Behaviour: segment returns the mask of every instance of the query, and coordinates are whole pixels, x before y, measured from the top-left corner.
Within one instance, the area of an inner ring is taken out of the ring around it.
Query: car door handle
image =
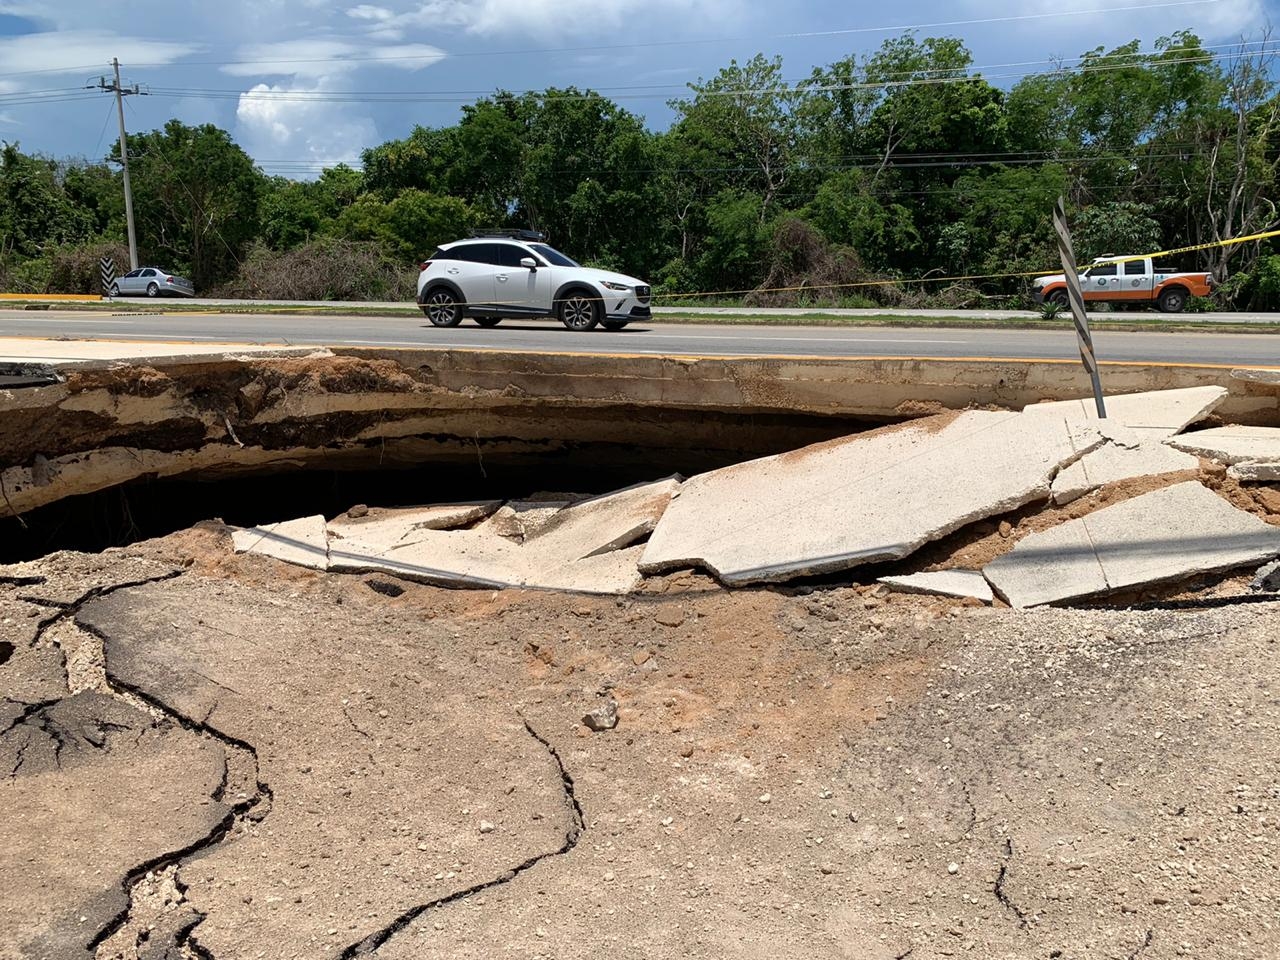
[[[495,279],[499,282],[505,282],[509,279],[509,275],[505,274],[498,274]]]
[[[452,275],[456,275],[460,272],[459,268],[453,267],[449,267],[446,272]]]

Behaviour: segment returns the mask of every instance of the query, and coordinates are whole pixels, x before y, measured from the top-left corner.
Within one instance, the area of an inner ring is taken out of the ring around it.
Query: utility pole
[[[130,257],[130,269],[135,271],[139,267],[127,147],[127,139],[123,109],[123,97],[130,95],[141,95],[142,92],[137,84],[127,87],[121,86],[119,63],[118,58],[113,58],[114,81],[109,83],[105,77],[100,77],[96,87],[102,91],[115,93],[119,124],[119,145],[122,167],[127,231]]]

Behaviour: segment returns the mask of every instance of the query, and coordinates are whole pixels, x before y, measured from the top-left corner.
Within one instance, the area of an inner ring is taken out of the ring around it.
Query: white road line
[[[705,335],[661,334],[668,339],[716,340],[733,342],[740,341],[783,342],[790,341],[808,343],[836,343],[840,344],[863,343],[913,343],[960,344],[970,342],[965,340],[902,338],[875,338],[855,337],[833,338],[803,337],[782,337],[778,336],[760,337],[721,335]]]

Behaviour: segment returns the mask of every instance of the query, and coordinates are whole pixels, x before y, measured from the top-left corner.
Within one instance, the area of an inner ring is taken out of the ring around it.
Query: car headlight
[[[601,285],[608,290],[617,291],[626,291],[630,289],[627,285],[609,281],[601,281]]]

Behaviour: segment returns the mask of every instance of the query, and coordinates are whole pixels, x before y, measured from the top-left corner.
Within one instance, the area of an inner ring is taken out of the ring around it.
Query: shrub
[[[249,250],[233,279],[212,292],[213,296],[263,300],[411,300],[415,297],[417,271],[388,256],[377,242],[362,242],[333,239],[320,239],[285,252],[272,251],[260,243]]]
[[[743,299],[747,306],[779,307],[801,304],[816,305],[836,305],[845,297],[855,292],[874,299],[880,304],[899,300],[900,292],[889,286],[850,287],[870,279],[855,251],[830,244],[816,227],[797,217],[784,217],[778,222],[766,255],[769,270],[758,288]]]

